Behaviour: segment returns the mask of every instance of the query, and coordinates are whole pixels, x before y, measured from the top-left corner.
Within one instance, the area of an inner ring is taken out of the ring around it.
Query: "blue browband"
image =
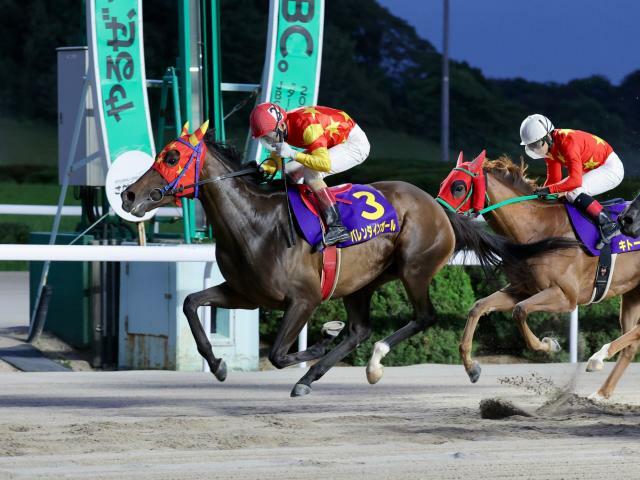
[[[193,151],[188,161],[182,171],[174,180],[163,187],[161,191],[163,195],[168,192],[172,195],[177,190],[177,186],[180,181],[187,172],[195,158],[196,163],[195,165],[194,198],[198,198],[199,188],[200,164],[200,160],[203,142],[201,141],[195,146],[188,142],[178,137],[177,141],[191,148]]]

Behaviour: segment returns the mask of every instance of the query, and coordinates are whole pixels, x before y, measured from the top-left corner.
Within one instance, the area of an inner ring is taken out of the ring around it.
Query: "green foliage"
[[[14,222],[0,222],[0,244],[13,244],[17,243],[24,244],[28,242],[29,229],[25,224]]]
[[[420,363],[446,363],[453,364],[460,363],[458,351],[458,344],[462,331],[446,329],[436,326],[427,330],[427,332],[416,335],[394,347],[384,359],[383,364],[389,366],[395,366],[410,365]],[[366,365],[370,357],[375,342],[391,334],[393,330],[385,330],[375,334],[371,338],[364,342],[347,358],[347,362],[353,365],[360,366]]]

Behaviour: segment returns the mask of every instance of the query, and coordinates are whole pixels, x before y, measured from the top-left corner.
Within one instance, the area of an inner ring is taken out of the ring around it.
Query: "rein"
[[[492,205],[490,203],[489,195],[485,192],[486,207],[478,211],[473,211],[473,208],[463,214],[467,216],[475,215],[482,215],[507,205],[538,199],[551,200],[556,200],[559,196],[556,194],[549,194],[544,196],[540,196],[533,194],[520,196],[507,199]],[[469,191],[464,199],[456,209],[445,200],[440,197],[436,197],[436,201],[449,210],[455,213],[460,213],[457,211],[469,201],[473,193],[473,183],[470,184]],[[462,171],[472,177],[476,177],[478,175],[462,167],[456,167],[454,170]]]

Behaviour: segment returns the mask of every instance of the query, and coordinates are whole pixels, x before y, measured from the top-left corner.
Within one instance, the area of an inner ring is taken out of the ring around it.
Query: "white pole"
[[[307,344],[308,326],[306,323],[305,325],[301,331],[298,338],[298,351],[301,352],[307,349]],[[299,368],[304,368],[308,367],[306,362],[303,362],[299,364]]]
[[[0,244],[0,261],[7,260],[38,261],[97,261],[120,262],[126,261],[133,262],[137,261],[146,262],[215,262],[215,246],[210,244],[196,245],[162,246],[123,246],[101,245],[40,245],[18,244]]]
[[[570,323],[570,363],[578,363],[578,307],[577,307],[571,312]]]

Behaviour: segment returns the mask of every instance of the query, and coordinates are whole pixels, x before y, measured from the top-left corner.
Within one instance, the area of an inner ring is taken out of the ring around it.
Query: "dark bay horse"
[[[279,369],[301,362],[319,359],[292,389],[292,397],[311,392],[310,385],[371,335],[369,312],[370,300],[377,287],[393,279],[400,279],[414,308],[414,317],[408,324],[383,341],[390,347],[435,323],[435,313],[427,290],[433,277],[447,263],[453,252],[466,247],[472,249],[486,265],[496,265],[499,257],[512,268],[517,269],[520,260],[557,247],[552,239],[532,245],[516,245],[489,233],[466,219],[445,212],[431,196],[413,185],[402,182],[381,182],[373,184],[397,210],[399,227],[396,233],[382,235],[369,241],[343,249],[340,276],[333,298],[342,298],[347,312],[349,325],[347,336],[333,349],[329,349],[333,336],[327,335],[303,352],[289,353],[291,346],[321,301],[320,287],[322,255],[316,252],[299,236],[293,248],[286,248],[288,217],[283,190],[265,189],[249,176],[222,179],[201,186],[199,198],[216,235],[216,260],[226,281],[220,285],[189,295],[183,309],[200,352],[219,381],[226,377],[226,367],[222,359],[215,357],[196,311],[202,305],[233,309],[252,309],[263,307],[285,311],[276,339],[269,355],[270,362]],[[184,136],[168,145],[157,157],[155,166],[122,193],[123,209],[140,217],[148,210],[175,202],[175,198],[167,187],[187,166],[190,153],[184,151],[186,143]],[[242,167],[239,155],[207,136],[199,141],[203,148],[201,180],[207,181],[236,171]]]
[[[533,350],[546,352],[555,351],[560,348],[555,340],[546,338],[541,341],[529,328],[526,321],[529,314],[536,312],[570,312],[578,305],[590,304],[598,260],[577,247],[549,252],[528,261],[529,273],[525,277],[505,269],[510,282],[508,286],[475,303],[470,311],[461,342],[460,351],[465,368],[472,382],[477,381],[480,375],[480,366],[470,358],[473,335],[481,316],[493,311],[511,311],[528,347]],[[526,165],[515,165],[507,156],[491,161],[483,159],[480,164],[464,163],[458,180],[450,174],[442,185],[441,194],[464,201],[476,202],[482,206],[494,205],[505,200],[532,194],[536,183],[526,176]],[[485,214],[485,219],[494,231],[518,242],[533,242],[552,236],[575,240],[575,236],[563,203],[533,200],[507,205]],[[624,334],[632,329],[640,318],[640,252],[630,252],[617,262],[609,290],[605,299],[621,295],[620,325]],[[638,346],[632,345],[625,348],[614,369],[594,397],[609,397],[627,366],[634,357]],[[483,174],[486,192],[481,199],[468,195],[474,178],[467,178],[462,169],[471,175]]]

